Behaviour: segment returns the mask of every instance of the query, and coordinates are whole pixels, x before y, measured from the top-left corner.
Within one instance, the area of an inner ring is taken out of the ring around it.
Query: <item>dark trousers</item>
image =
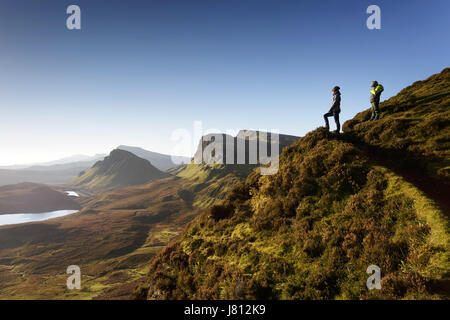
[[[340,127],[339,116],[340,111],[331,111],[325,114],[324,113],[324,118],[326,126],[326,127],[329,131],[329,124],[328,117],[329,117],[333,116],[336,124],[337,129],[335,130],[338,132],[340,131]]]
[[[379,102],[374,101],[374,102],[370,103],[372,104],[372,112],[370,120],[378,120],[379,118],[380,111],[379,110]]]

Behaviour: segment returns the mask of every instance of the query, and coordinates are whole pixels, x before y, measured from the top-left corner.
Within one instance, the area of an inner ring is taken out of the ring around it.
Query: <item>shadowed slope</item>
[[[22,184],[9,185],[0,187],[0,214],[23,213],[37,213],[61,210],[76,210],[80,209],[80,205],[71,197],[68,196],[64,193],[56,191],[47,186],[33,183],[20,183]]]

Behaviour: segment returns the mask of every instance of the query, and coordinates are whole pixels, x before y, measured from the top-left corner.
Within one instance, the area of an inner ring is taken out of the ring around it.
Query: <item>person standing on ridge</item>
[[[324,118],[327,130],[329,131],[329,124],[328,117],[333,116],[336,123],[337,130],[334,132],[339,133],[340,131],[340,124],[339,120],[340,106],[341,98],[340,87],[336,86],[332,89],[333,98],[332,101],[332,105],[328,113],[324,114]]]
[[[372,112],[371,116],[370,121],[377,120],[379,119],[379,115],[380,113],[379,108],[380,96],[384,89],[383,86],[376,81],[372,81],[371,87],[370,94],[371,92],[370,100],[372,107]]]

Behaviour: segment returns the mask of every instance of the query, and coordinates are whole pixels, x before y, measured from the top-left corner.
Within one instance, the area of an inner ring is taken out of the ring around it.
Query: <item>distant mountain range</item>
[[[26,182],[46,184],[63,184],[68,182],[78,175],[80,171],[85,170],[95,164],[98,160],[102,159],[106,156],[102,154],[98,154],[94,156],[77,155],[49,162],[25,165],[17,165],[0,167],[0,186],[5,185],[21,183]]]
[[[0,166],[0,186],[25,182],[49,184],[64,184],[69,182],[79,175],[79,173],[88,169],[93,166],[96,162],[103,159],[106,155],[104,154],[98,154],[94,156],[76,155],[49,162],[30,164],[23,164],[8,166]],[[172,156],[149,151],[141,148],[122,145],[117,148],[134,154],[139,157],[147,160],[158,169],[164,171],[175,167],[183,163],[187,163],[191,160],[188,157]]]
[[[78,175],[80,171],[85,170],[89,166],[83,166],[81,167],[76,167],[59,170],[32,170],[26,169],[14,170],[10,170],[0,169],[0,186],[20,183],[24,182],[28,182],[46,184],[63,184],[68,182]]]
[[[66,169],[70,167],[77,167],[81,164],[90,163],[94,163],[99,160],[104,158],[107,154],[97,154],[93,156],[89,156],[80,154],[79,155],[75,155],[67,157],[62,158],[57,160],[39,163],[23,164],[14,165],[8,166],[0,166],[0,169],[11,170],[29,169],[30,170],[41,170],[39,169],[48,170],[62,168]]]
[[[118,187],[137,185],[146,183],[150,181],[170,176],[169,174],[161,171],[150,163],[148,160],[141,158],[130,152],[119,149],[115,149],[103,160],[96,162],[93,167],[83,172],[71,182],[73,186],[96,190],[110,189]]]

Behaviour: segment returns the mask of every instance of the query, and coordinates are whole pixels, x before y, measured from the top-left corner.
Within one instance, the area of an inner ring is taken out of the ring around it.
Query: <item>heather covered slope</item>
[[[448,248],[450,244],[447,221],[441,211],[417,189],[389,170],[374,164],[352,144],[328,137],[324,130],[318,129],[285,150],[281,156],[279,173],[272,176],[260,176],[255,172],[243,183],[237,185],[221,205],[215,206],[194,220],[179,240],[172,243],[151,264],[147,285],[137,289],[137,297],[164,299],[196,298],[205,299],[239,298],[280,299],[348,299],[371,298],[438,298],[445,294],[436,289],[450,273]],[[382,291],[368,291],[365,285],[367,267],[374,264],[382,269]]]
[[[136,298],[163,299],[254,299],[380,299],[449,298],[450,264],[450,239],[447,207],[443,197],[428,197],[429,181],[438,183],[437,188],[446,187],[446,169],[448,161],[448,68],[441,73],[404,90],[381,105],[382,117],[378,122],[360,122],[368,117],[368,111],[359,114],[345,125],[345,135],[335,136],[317,128],[280,154],[280,171],[274,176],[261,176],[255,171],[242,183],[237,184],[222,203],[211,207],[193,221],[178,240],[174,241],[152,261],[146,284],[138,287],[135,294]],[[367,290],[366,283],[368,276],[366,270],[370,264],[381,267],[381,290]],[[416,177],[418,168],[427,168],[420,171],[420,177]],[[402,170],[392,164],[400,163]]]

